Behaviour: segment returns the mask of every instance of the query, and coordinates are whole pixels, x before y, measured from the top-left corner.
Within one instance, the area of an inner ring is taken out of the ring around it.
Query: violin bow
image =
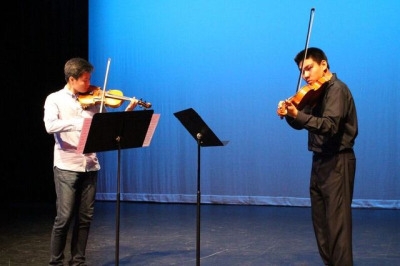
[[[102,111],[105,101],[105,97],[106,87],[108,76],[109,70],[111,59],[112,58],[108,58],[106,71],[104,84],[103,89],[102,98],[101,100],[100,113],[102,113]]]
[[[298,92],[299,91],[302,77],[303,69],[303,64],[307,57],[307,52],[309,44],[309,38],[310,38],[313,21],[314,18],[315,8],[311,8],[308,29],[305,46],[304,51],[305,51],[304,56],[304,58],[301,65],[300,72],[297,85],[296,92]]]

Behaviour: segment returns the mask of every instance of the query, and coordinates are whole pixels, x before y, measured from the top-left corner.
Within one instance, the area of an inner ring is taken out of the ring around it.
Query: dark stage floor
[[[200,234],[200,246],[197,250],[196,204],[169,204],[120,202],[120,229],[118,234],[116,228],[116,202],[96,202],[95,217],[91,231],[87,252],[88,264],[94,266],[114,266],[118,256],[119,265],[196,265],[196,251],[200,252],[200,265],[241,265],[322,265],[317,250],[313,234],[309,208],[264,206],[224,205],[201,205]],[[51,227],[54,217],[54,205],[44,203],[36,204],[13,204],[2,210],[2,215],[0,233],[0,265],[46,265],[49,257],[49,244]],[[358,266],[369,266],[400,265],[400,210],[368,209],[353,209],[354,264]],[[115,244],[118,235],[119,245]]]

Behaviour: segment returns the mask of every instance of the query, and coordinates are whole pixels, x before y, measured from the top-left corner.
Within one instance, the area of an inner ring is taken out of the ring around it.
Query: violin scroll
[[[144,101],[141,99],[139,100],[138,101],[138,105],[142,107],[147,109],[152,107],[152,104],[149,102]]]

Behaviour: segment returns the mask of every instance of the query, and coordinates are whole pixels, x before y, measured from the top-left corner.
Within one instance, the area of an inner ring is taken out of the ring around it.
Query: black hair
[[[327,62],[327,67],[329,70],[329,64],[328,59],[326,55],[323,50],[320,49],[315,47],[311,47],[306,50],[303,50],[298,53],[294,59],[294,60],[299,67],[300,62],[301,62],[305,59],[311,58],[319,64],[324,60]],[[305,56],[306,53],[306,58]]]
[[[93,65],[86,60],[82,58],[77,57],[71,59],[67,61],[64,67],[64,73],[66,82],[68,82],[69,77],[74,77],[72,78],[78,79],[82,74],[86,72],[91,73],[94,69]]]

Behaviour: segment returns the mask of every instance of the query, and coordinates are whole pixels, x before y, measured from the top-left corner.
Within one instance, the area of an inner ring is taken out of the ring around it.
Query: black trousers
[[[317,154],[313,155],[310,183],[310,188],[311,206],[313,226],[320,255],[325,265],[342,266],[353,266],[352,241],[352,215],[351,206],[353,195],[354,182],[356,165],[356,159],[353,150],[329,155]]]

